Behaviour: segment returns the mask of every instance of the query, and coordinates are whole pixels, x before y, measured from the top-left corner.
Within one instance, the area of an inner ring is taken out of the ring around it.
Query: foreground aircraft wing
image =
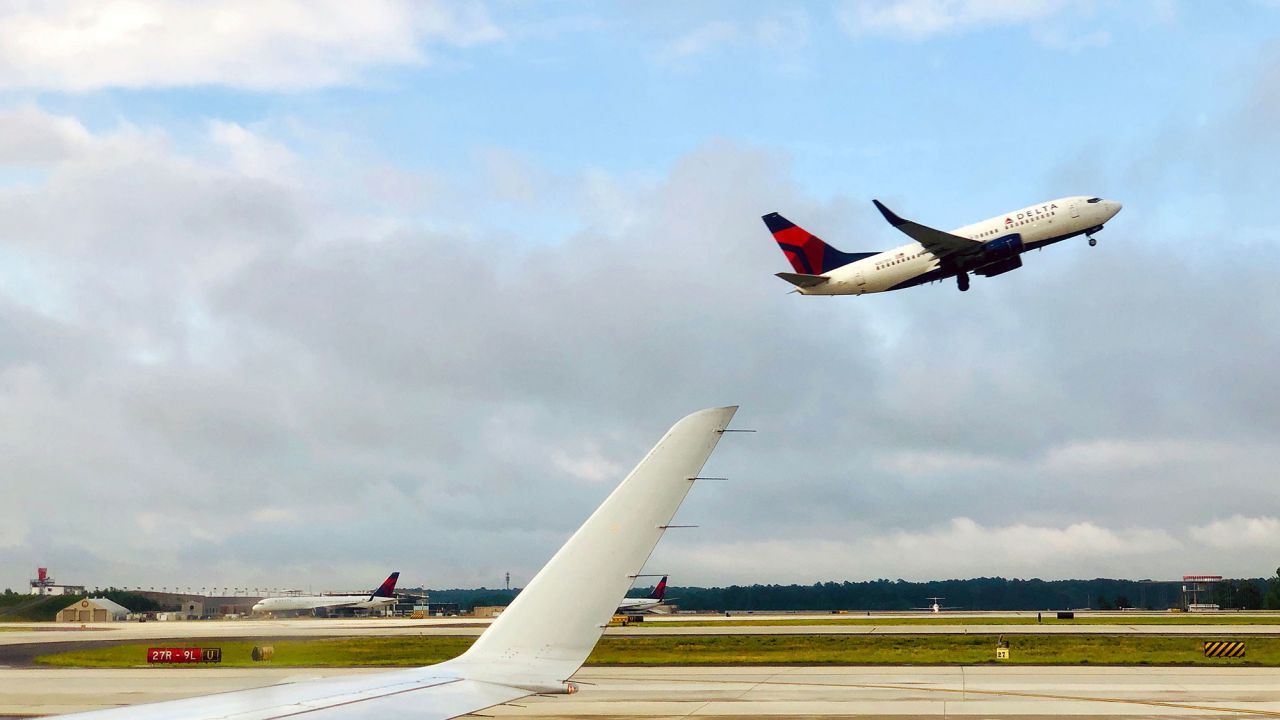
[[[736,411],[736,406],[697,411],[675,424],[464,655],[444,663],[415,669],[304,681],[153,704],[129,706],[64,716],[81,720],[271,720],[296,717],[308,720],[445,720],[537,693],[570,693],[576,689],[567,680],[585,662],[621,600],[653,550]]]
[[[930,253],[939,258],[952,254],[968,252],[981,247],[981,241],[972,240],[903,219],[885,206],[878,200],[873,199],[873,203],[890,224],[925,247]]]

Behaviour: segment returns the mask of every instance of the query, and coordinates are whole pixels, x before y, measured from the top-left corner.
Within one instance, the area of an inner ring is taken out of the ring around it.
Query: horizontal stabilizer
[[[805,288],[813,287],[828,282],[831,278],[821,275],[812,275],[806,274],[781,272],[776,274],[776,276],[798,287]]]

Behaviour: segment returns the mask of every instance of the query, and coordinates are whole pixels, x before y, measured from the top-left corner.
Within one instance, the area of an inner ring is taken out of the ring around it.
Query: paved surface
[[[44,644],[109,641],[143,641],[178,638],[269,638],[276,639],[309,637],[438,635],[475,636],[481,633],[490,621],[471,618],[445,619],[425,620],[386,619],[264,620],[122,623],[103,623],[67,626],[49,623],[24,625],[14,624],[0,625],[0,646],[37,643]],[[955,625],[772,625],[762,619],[759,625],[739,626],[681,627],[659,619],[646,621],[640,626],[607,628],[606,635],[713,635],[726,634],[797,635],[944,634],[1095,634],[1112,635],[1135,634],[1205,636],[1227,635],[1236,636],[1280,635],[1280,623],[1272,625],[1095,625],[1081,624],[983,625],[980,617],[959,620]]]
[[[942,717],[958,715],[998,718],[1063,717],[1280,717],[1280,668],[1055,668],[982,666],[957,668],[807,667],[636,668],[592,668],[579,673],[582,691],[572,696],[527,699],[483,713],[505,718],[673,718],[695,716],[724,718],[769,717]],[[304,671],[277,669],[158,669],[82,670],[48,669],[0,670],[0,716],[48,714],[160,700],[270,684],[293,678],[315,677],[361,671]]]

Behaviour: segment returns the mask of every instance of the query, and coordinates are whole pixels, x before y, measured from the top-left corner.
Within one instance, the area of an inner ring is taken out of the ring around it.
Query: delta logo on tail
[[[652,593],[648,596],[651,599],[655,599],[660,601],[664,600],[667,586],[667,576],[663,576]]]
[[[396,584],[400,573],[398,571],[391,573],[375,591],[371,594],[371,598],[389,598],[394,597]]]
[[[883,251],[848,253],[837,249],[774,211],[761,217],[794,271],[775,274],[795,287],[795,292],[805,295],[858,295],[902,289],[954,277],[961,292],[969,290],[971,274],[990,278],[1022,267],[1023,253],[1081,235],[1087,236],[1089,246],[1096,246],[1094,235],[1122,209],[1122,203],[1098,197],[1074,196],[1052,200],[948,231],[939,230],[900,217],[878,200],[872,201],[888,223],[911,239],[910,243]]]
[[[875,255],[873,253],[850,254],[842,252],[826,244],[819,238],[792,223],[776,212],[763,216],[763,220],[797,273],[816,275],[830,271],[854,261]]]
[[[658,607],[665,603],[668,578],[665,574],[650,593],[644,597],[632,598],[623,598],[616,611],[621,614],[634,613],[653,612]]]

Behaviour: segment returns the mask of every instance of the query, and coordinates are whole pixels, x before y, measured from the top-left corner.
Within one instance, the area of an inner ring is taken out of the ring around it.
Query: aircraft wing
[[[145,705],[137,705],[63,716],[80,720],[270,720],[301,716],[309,720],[383,720],[400,717],[415,720],[445,720],[533,694],[574,692],[568,680],[584,663],[708,459],[737,408],[724,406],[695,412],[676,423],[464,654],[438,665],[384,673],[311,680]]]
[[[872,201],[888,222],[896,228],[922,245],[936,257],[940,258],[950,255],[972,251],[981,247],[983,242],[962,237],[903,219],[876,199]]]
[[[445,720],[530,695],[530,690],[452,677],[438,677],[424,669],[340,678],[311,680],[160,703],[129,706],[64,716],[84,720],[164,720],[185,719],[272,720],[300,715],[317,720],[385,720],[389,717],[403,717],[418,720]]]

